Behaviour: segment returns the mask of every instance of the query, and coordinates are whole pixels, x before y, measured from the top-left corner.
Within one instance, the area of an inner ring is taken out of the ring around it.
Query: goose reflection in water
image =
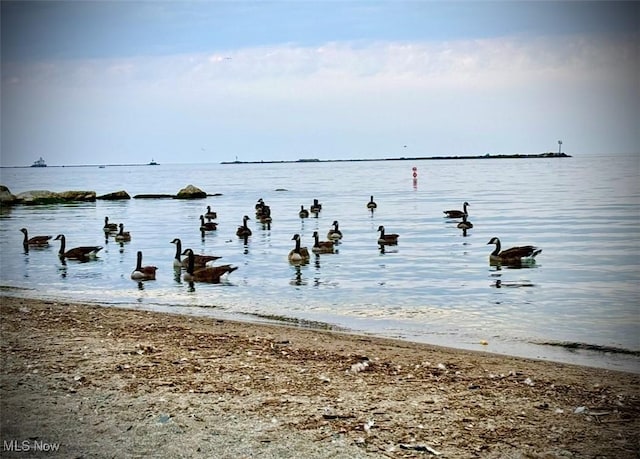
[[[322,257],[318,254],[314,254],[314,265],[315,271],[313,279],[313,285],[314,287],[318,287],[324,284],[321,273],[321,259]]]
[[[292,265],[295,270],[295,273],[293,278],[290,282],[291,285],[300,286],[309,284],[308,283],[308,281],[302,277],[301,264]]]
[[[23,245],[23,252],[26,256],[27,255],[29,254],[30,250],[37,252],[48,250],[51,247],[48,245],[30,245],[26,244],[28,245]]]
[[[248,242],[249,240],[249,236],[247,235],[246,235],[239,236],[239,237],[243,245],[243,253],[244,255],[248,255],[249,253],[249,246]]]
[[[60,273],[61,278],[64,279],[67,277],[67,263],[65,258],[62,258],[60,259],[61,265],[58,269],[58,270]]]
[[[531,281],[512,282],[508,282],[504,283],[501,279],[497,279],[493,285],[492,286],[496,288],[508,287],[508,288],[531,287],[535,287],[535,284],[530,282]]]
[[[399,249],[395,247],[391,248],[388,246],[381,244],[379,246],[379,251],[381,255],[394,253],[398,253]]]
[[[490,260],[489,265],[499,271],[503,268],[512,269],[520,269],[535,268],[539,267],[535,259],[523,259],[519,260],[514,260],[502,261]]]

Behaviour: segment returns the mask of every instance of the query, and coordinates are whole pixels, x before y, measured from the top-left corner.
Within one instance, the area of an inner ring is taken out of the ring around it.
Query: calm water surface
[[[189,183],[215,195],[202,200],[140,199],[48,206],[17,206],[2,211],[0,220],[1,286],[13,294],[57,300],[65,299],[117,306],[251,320],[282,320],[303,325],[325,325],[359,332],[456,347],[640,372],[640,189],[640,167],[638,155],[539,159],[507,159],[222,165],[218,164],[142,166],[3,168],[0,181],[15,194],[30,190],[92,190],[102,194],[125,189],[130,195],[153,193],[174,194]],[[215,254],[240,268],[218,285],[184,283],[172,265],[175,236],[197,253]],[[31,235],[65,233],[68,247],[99,244],[105,246],[96,262],[59,261],[57,240],[48,248],[23,251],[20,227],[27,227]],[[345,236],[336,253],[312,258],[309,264],[296,268],[287,262],[293,234],[300,233],[304,244],[311,248],[316,229],[323,240],[335,219]],[[534,266],[519,269],[489,266],[489,238],[499,236],[506,247],[531,243],[544,249]],[[129,279],[138,249],[143,251],[144,263],[159,266],[157,280],[140,284]],[[443,218],[443,209],[461,208],[466,199],[474,227],[465,238],[454,222]],[[102,228],[105,215],[132,233],[132,241],[121,245],[103,235]],[[201,236],[198,218],[209,204],[218,214],[218,231]],[[254,220],[254,205],[259,197],[271,206],[274,222],[268,230]],[[376,243],[378,225],[400,235],[399,245],[381,252]],[[324,206],[318,218],[299,219],[300,204],[308,208],[316,197]],[[253,233],[246,244],[234,234],[246,213]],[[373,215],[365,208],[371,194],[379,207]],[[413,182],[412,167],[417,167],[418,180]]]

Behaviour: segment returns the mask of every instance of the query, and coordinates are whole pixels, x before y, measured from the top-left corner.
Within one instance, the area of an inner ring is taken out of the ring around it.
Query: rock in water
[[[176,196],[177,199],[197,199],[206,198],[207,194],[196,186],[190,184],[184,188],[179,191]]]

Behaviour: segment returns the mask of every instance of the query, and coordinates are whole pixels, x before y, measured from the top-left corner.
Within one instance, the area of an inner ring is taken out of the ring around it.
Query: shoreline
[[[262,457],[425,457],[425,451],[448,458],[485,457],[583,457],[587,456],[636,457],[640,449],[640,376],[631,373],[443,347],[347,333],[147,311],[13,297],[4,293],[0,296],[2,361],[1,389],[3,457],[24,457],[24,453],[7,449],[11,441],[39,441],[59,444],[61,457],[144,457],[162,451],[166,457],[232,457],[255,455]],[[52,457],[51,452],[38,452],[32,457]]]
[[[438,347],[459,351],[479,352],[511,358],[520,358],[559,364],[571,364],[583,367],[621,372],[640,375],[640,351],[625,348],[571,341],[533,340],[516,341],[502,340],[495,337],[489,339],[484,335],[477,336],[475,340],[464,340],[448,338],[428,339],[425,335],[390,333],[386,333],[382,330],[358,327],[355,323],[348,324],[337,321],[322,321],[293,316],[287,316],[241,312],[233,312],[218,310],[214,313],[205,313],[197,307],[185,305],[161,305],[150,303],[133,304],[78,300],[58,295],[27,295],[11,288],[0,287],[0,297],[5,296],[52,303],[69,303],[146,312],[177,315],[183,317],[230,321],[250,325],[260,325],[292,327],[298,329],[308,329],[312,331],[324,331],[341,333],[346,335],[359,336],[375,339],[387,339],[405,343]]]

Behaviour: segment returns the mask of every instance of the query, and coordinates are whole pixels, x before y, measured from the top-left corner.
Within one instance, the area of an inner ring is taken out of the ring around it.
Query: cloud
[[[490,39],[432,43],[416,42],[327,43],[320,46],[303,47],[292,45],[247,48],[220,52],[120,59],[46,61],[34,64],[5,64],[4,81],[47,86],[90,86],[121,87],[154,85],[179,86],[191,84],[203,89],[218,87],[220,83],[257,84],[267,81],[325,81],[328,85],[333,79],[339,87],[360,87],[364,84],[383,85],[389,82],[402,82],[412,87],[491,88],[505,85],[526,85],[539,79],[587,79],[599,76],[609,77],[619,75],[621,70],[636,71],[638,46],[632,41],[592,41],[578,37],[562,38],[521,41],[514,39]]]
[[[397,137],[412,138],[432,154],[442,150],[449,136],[468,133],[468,145],[458,141],[459,148],[487,150],[491,145],[508,151],[514,144],[500,145],[496,139],[510,129],[521,133],[537,125],[539,138],[555,130],[580,136],[580,128],[597,126],[602,139],[591,140],[592,145],[610,143],[604,137],[616,135],[638,145],[629,122],[638,111],[638,41],[596,40],[575,36],[550,39],[498,38],[441,42],[328,42],[318,46],[281,45],[230,49],[217,52],[115,59],[60,60],[35,63],[5,63],[3,70],[3,147],[3,151],[57,149],[72,152],[100,145],[107,151],[139,148],[141,138],[157,137],[163,148],[175,148],[186,139],[214,138],[219,149],[264,149],[268,155],[289,145],[313,138],[327,150],[339,152],[359,143],[373,153],[382,154],[384,143],[393,144]],[[75,132],[74,136],[59,136],[54,132]],[[519,143],[535,140],[532,133]]]

